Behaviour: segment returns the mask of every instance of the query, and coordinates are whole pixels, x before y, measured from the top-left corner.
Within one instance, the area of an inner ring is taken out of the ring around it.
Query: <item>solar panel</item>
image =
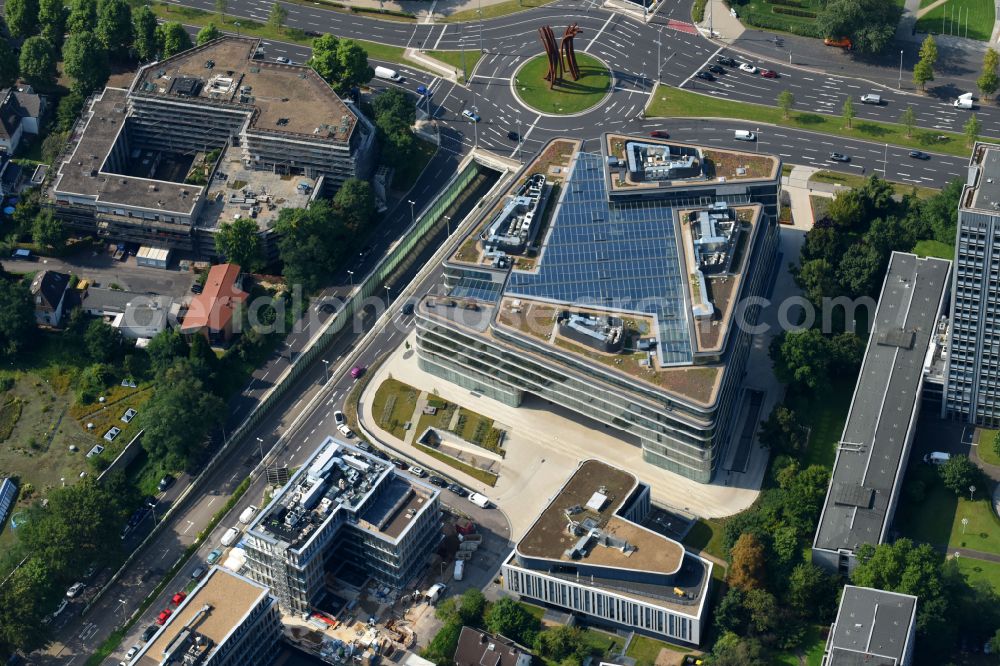
[[[665,365],[691,362],[693,353],[684,294],[685,286],[677,244],[673,211],[670,203],[662,201],[640,201],[610,202],[607,194],[602,158],[598,155],[581,153],[577,157],[546,237],[536,273],[511,272],[506,294],[553,301],[582,307],[589,306],[654,315],[658,320],[660,362]]]

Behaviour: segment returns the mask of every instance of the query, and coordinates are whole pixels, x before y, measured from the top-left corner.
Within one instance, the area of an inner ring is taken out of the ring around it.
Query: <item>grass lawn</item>
[[[826,633],[829,627],[821,625],[812,625],[807,628],[802,643],[803,647],[798,652],[783,652],[776,655],[776,662],[783,665],[800,666],[799,654],[804,655],[807,666],[821,666],[826,640]]]
[[[981,460],[987,463],[1000,466],[1000,459],[994,447],[994,439],[998,431],[985,429],[980,429],[978,433],[978,440],[977,452]],[[953,258],[952,254],[947,258]]]
[[[970,583],[974,584],[981,581],[988,583],[995,590],[1000,592],[1000,564],[961,556],[958,560],[958,567],[967,577]]]
[[[913,253],[923,257],[935,257],[950,260],[954,260],[954,249],[951,245],[935,240],[921,240],[915,244],[911,251]],[[999,458],[994,464],[1000,464]]]
[[[868,177],[854,174],[848,174],[826,170],[822,170],[813,174],[809,181],[837,184],[847,188],[854,188],[863,185]],[[890,181],[896,195],[902,195],[915,192],[918,199],[925,199],[938,194],[941,190],[934,188],[924,187]]]
[[[635,634],[626,652],[626,656],[635,659],[636,666],[652,666],[656,663],[662,649],[665,649],[677,652],[687,652],[687,650],[671,644],[648,637],[637,634]]]
[[[580,112],[590,108],[599,103],[604,98],[612,83],[611,71],[599,60],[579,51],[577,58],[581,76],[579,81],[573,81],[567,71],[566,76],[552,91],[544,77],[548,69],[547,57],[541,54],[528,61],[518,72],[515,79],[516,93],[525,104],[544,113],[569,114]]]
[[[703,551],[720,559],[724,560],[728,559],[722,545],[722,523],[716,520],[708,519],[699,519],[688,533],[683,542],[685,546],[694,550]]]
[[[812,16],[797,16],[781,13],[781,5],[786,5],[787,0],[780,5],[764,0],[753,0],[740,8],[740,16],[751,15],[751,23],[753,14],[771,14],[787,22],[792,28],[791,32],[795,32],[794,27],[802,26],[807,28],[816,23],[816,17],[824,4],[819,0],[797,0],[795,10],[805,12],[811,12]]]
[[[392,185],[393,190],[404,192],[409,190],[415,183],[428,163],[433,158],[438,146],[417,136],[415,142],[416,150],[413,158],[404,164],[395,168]]]
[[[240,22],[239,33],[247,35],[251,35],[274,41],[293,43],[309,47],[314,39],[292,29],[277,29],[263,23],[259,23],[246,18],[227,16],[223,18],[217,13],[199,9],[160,2],[152,5],[153,12],[163,21],[177,21],[190,25],[203,26],[213,22],[222,30],[229,32],[237,32],[235,22]],[[405,58],[403,48],[362,40],[353,40],[364,48],[370,58],[395,63],[405,63],[409,66],[432,73],[420,64]]]
[[[465,79],[464,72],[472,73],[483,54],[477,49],[476,50],[454,51],[427,51],[426,54],[433,58],[449,65],[458,73],[458,77],[461,82]],[[463,53],[464,55],[464,65],[465,69],[463,71]]]
[[[965,135],[937,130],[915,129],[911,138],[907,138],[904,126],[893,123],[884,123],[855,119],[852,129],[843,128],[843,118],[831,115],[792,111],[788,120],[784,119],[781,110],[776,107],[732,101],[670,87],[658,86],[646,111],[646,117],[704,117],[708,108],[713,117],[732,118],[818,132],[833,135],[914,148],[921,148],[963,157],[969,155]],[[945,137],[938,141],[937,136]]]
[[[821,396],[799,394],[786,395],[786,402],[790,408],[794,410],[802,424],[810,429],[809,443],[803,457],[802,463],[805,467],[816,463],[832,470],[837,443],[841,437],[852,397],[856,378],[835,380],[833,387],[825,394]]]
[[[949,547],[963,547],[988,553],[1000,554],[1000,521],[993,512],[991,505],[988,499],[988,489],[980,489],[977,493],[977,498],[974,502],[965,497],[959,498],[950,534]],[[968,523],[963,534],[962,519],[968,519]]]
[[[917,20],[916,31],[934,34],[950,34],[985,41],[990,40],[995,16],[995,8],[992,0],[950,0],[934,8]],[[932,0],[927,0],[927,5],[931,4]],[[922,0],[921,7],[926,6]]]
[[[507,0],[507,1],[487,6],[481,10],[482,18],[487,19],[509,15],[527,9],[540,7],[548,4],[554,0]],[[477,8],[459,11],[436,20],[443,23],[470,21],[478,21],[480,17],[480,12]]]
[[[827,213],[832,198],[816,195],[809,195],[814,221],[822,220]]]
[[[378,388],[374,397],[372,407],[372,415],[378,425],[401,440],[405,437],[406,432],[403,427],[405,423],[411,421],[419,392],[414,388],[397,380],[391,378],[384,381]]]

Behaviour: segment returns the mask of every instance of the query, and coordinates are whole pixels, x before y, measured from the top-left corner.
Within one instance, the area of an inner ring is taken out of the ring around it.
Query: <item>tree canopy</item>
[[[86,32],[70,34],[63,47],[63,66],[66,74],[74,79],[74,90],[85,96],[105,85],[110,75],[110,69],[107,50],[93,33]]]
[[[66,30],[68,11],[63,0],[39,0],[38,18],[40,29],[40,34],[57,47],[61,46]]]
[[[952,455],[952,457],[937,468],[939,476],[944,486],[958,495],[971,496],[970,487],[974,487],[979,491],[981,498],[989,495],[987,479],[982,469],[965,456],[959,455]]]
[[[817,22],[822,32],[827,36],[838,38],[847,37],[851,39],[854,48],[863,53],[879,53],[892,41],[901,13],[901,8],[894,3],[881,0],[829,0],[817,17]]]
[[[133,48],[140,62],[145,62],[155,59],[161,47],[157,21],[155,15],[148,6],[144,5],[133,11],[133,31],[134,37]]]
[[[14,281],[7,279],[0,279],[0,355],[9,359],[28,346],[36,327],[34,308],[28,286],[22,281]]]
[[[372,103],[375,124],[379,131],[382,151],[381,159],[384,163],[397,166],[407,163],[412,157],[416,146],[412,128],[415,121],[415,106],[403,91],[396,88],[389,88],[377,96]]]
[[[4,5],[5,18],[10,35],[15,38],[26,38],[38,33],[39,27],[39,0],[5,0]]]
[[[107,49],[110,56],[121,59],[127,55],[133,41],[133,30],[131,10],[128,0],[98,0],[96,26],[94,32],[99,41]]]
[[[492,604],[484,618],[487,629],[493,633],[504,635],[523,645],[532,645],[540,624],[537,618],[528,613],[520,603],[509,597],[503,597]]]
[[[56,77],[56,59],[53,47],[49,41],[42,37],[37,35],[28,38],[22,45],[19,60],[19,67],[21,76],[34,86],[41,88],[48,88],[54,84]]]
[[[67,21],[67,29],[69,33],[88,32],[92,32],[96,29],[97,23],[97,0],[72,0],[69,15]]]
[[[145,433],[142,439],[143,448],[154,458],[164,461],[168,468],[182,468],[194,460],[201,451],[209,434],[224,413],[224,403],[216,396],[208,392],[202,380],[196,376],[194,367],[186,359],[176,361],[164,374],[162,382],[147,402],[140,416]]]
[[[183,25],[177,22],[168,22],[162,24],[157,27],[157,41],[160,48],[162,57],[166,58],[191,48],[192,44],[190,37]]]
[[[368,53],[353,40],[339,38],[329,33],[313,40],[312,47],[312,55],[308,63],[329,83],[341,94],[345,94],[352,88],[368,82],[374,75],[374,71],[368,64]]]
[[[199,30],[196,37],[196,44],[199,46],[214,40],[222,36],[222,32],[216,27],[214,23],[210,23]]]
[[[263,266],[263,259],[259,230],[256,222],[252,219],[244,217],[230,222],[223,223],[215,237],[215,248],[228,262],[238,264],[244,271],[255,272]]]
[[[67,237],[67,231],[62,221],[58,219],[50,209],[47,209],[42,211],[36,216],[31,228],[32,239],[36,244],[49,247],[57,250],[62,248],[65,244]]]

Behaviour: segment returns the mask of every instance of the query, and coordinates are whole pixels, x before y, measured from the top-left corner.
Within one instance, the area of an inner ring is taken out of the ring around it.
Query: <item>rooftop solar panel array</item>
[[[659,328],[659,362],[664,365],[690,363],[694,357],[684,293],[684,283],[671,204],[660,201],[609,202],[604,176],[604,166],[600,155],[579,153],[573,166],[544,244],[537,273],[511,272],[505,294],[541,299],[580,306],[607,308],[656,315]]]

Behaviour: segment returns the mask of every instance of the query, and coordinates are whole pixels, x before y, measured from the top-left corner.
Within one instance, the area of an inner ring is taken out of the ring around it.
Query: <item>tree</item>
[[[40,34],[56,47],[61,46],[66,30],[66,25],[68,13],[63,0],[39,0],[38,17],[40,28]]]
[[[832,372],[848,375],[854,374],[861,364],[865,348],[865,342],[856,334],[852,331],[845,331],[828,338],[828,351]]]
[[[790,331],[775,337],[771,345],[771,355],[775,365],[775,373],[779,380],[787,384],[793,384],[802,389],[815,390],[829,385],[829,362],[827,341],[819,330],[814,329],[799,331]]]
[[[764,657],[762,646],[758,640],[753,638],[743,638],[732,632],[727,632],[718,639],[713,647],[712,653],[709,662],[712,666],[766,666],[767,662]]]
[[[981,124],[974,112],[962,128],[966,137],[967,146],[972,147],[976,142],[978,140],[981,127]]]
[[[54,84],[56,77],[56,58],[51,44],[41,36],[34,36],[28,38],[22,45],[19,60],[19,67],[21,74],[29,83],[39,88],[47,88]]]
[[[182,467],[190,463],[201,449],[209,432],[218,422],[224,411],[224,403],[217,397],[206,391],[203,382],[195,376],[191,364],[184,359],[176,362],[163,374],[163,382],[146,403],[139,417],[145,431],[142,441],[143,447],[153,460],[160,461],[167,467]]]
[[[216,27],[214,23],[209,23],[198,32],[196,38],[196,44],[200,46],[206,43],[217,39],[222,36],[221,31]]]
[[[23,348],[27,347],[35,328],[34,308],[28,286],[22,282],[12,282],[3,278],[0,282],[0,353],[10,358]]]
[[[80,373],[75,386],[78,400],[80,404],[91,404],[104,394],[112,378],[112,367],[105,363],[95,363],[88,366]],[[110,329],[110,326],[105,325],[101,322],[105,327]]]
[[[537,653],[549,660],[557,662],[573,657],[580,661],[587,656],[587,647],[582,630],[577,627],[561,625],[538,633],[534,646]]]
[[[504,597],[492,604],[484,617],[485,625],[490,632],[508,637],[523,645],[532,645],[539,626],[538,619],[528,613],[520,603],[509,597]]]
[[[790,116],[790,112],[795,102],[794,95],[787,89],[780,92],[777,98],[778,105],[782,112],[783,118],[787,120]]]
[[[108,62],[107,51],[94,34],[85,32],[70,35],[63,48],[63,65],[65,73],[74,79],[73,90],[84,97],[105,85],[110,75],[110,67]]]
[[[860,231],[867,219],[866,215],[867,211],[865,204],[856,188],[843,192],[839,192],[829,204],[827,211],[833,223],[839,231]]]
[[[67,22],[67,31],[71,34],[82,32],[92,32],[96,29],[97,21],[97,0],[73,0]]]
[[[189,357],[189,347],[187,343],[176,329],[166,329],[152,338],[147,346],[147,352],[153,372],[158,377],[162,376],[174,363],[177,359]]]
[[[345,181],[335,195],[332,202],[333,207],[341,216],[348,230],[355,234],[364,234],[375,215],[375,201],[373,189],[368,181],[356,178],[350,178]]]
[[[732,632],[739,635],[745,634],[749,618],[749,614],[744,604],[745,595],[743,591],[734,587],[730,587],[714,612],[714,620],[719,628],[725,632]]]
[[[39,5],[38,0],[6,0],[4,8],[8,31],[13,38],[26,38],[39,33]]]
[[[193,47],[190,37],[182,24],[178,22],[169,22],[157,26],[158,33],[157,42],[159,43],[163,58],[169,57]]]
[[[938,51],[933,36],[928,35],[922,43],[919,53],[919,59],[913,70],[913,82],[923,91],[927,82],[934,80],[934,69],[938,56]]]
[[[994,94],[1000,86],[1000,77],[998,79],[997,68],[1000,63],[1000,54],[992,48],[988,48],[984,55],[983,66],[983,70],[977,81],[977,86],[981,92],[984,98],[988,98]]]
[[[731,587],[747,592],[764,587],[765,583],[765,550],[763,545],[752,533],[746,533],[739,537],[731,550],[731,565],[729,569],[727,580]]]
[[[117,330],[99,319],[94,319],[89,324],[84,333],[84,345],[88,355],[93,361],[101,363],[109,362],[114,359],[120,347],[121,338]]]
[[[831,298],[837,296],[840,290],[834,266],[824,258],[805,261],[794,273],[795,282],[802,290],[811,303],[820,308],[824,298]]]
[[[829,0],[817,17],[817,24],[823,35],[836,38],[847,37],[851,39],[853,48],[863,53],[878,53],[892,41],[902,10],[893,3],[887,3],[880,0]]]
[[[852,128],[852,122],[855,116],[855,112],[852,100],[850,96],[847,96],[842,107],[842,117],[844,120],[845,124],[848,129]]]
[[[760,441],[771,450],[774,455],[783,454],[793,454],[802,450],[806,442],[805,430],[798,420],[794,412],[783,404],[778,404],[772,411],[768,418],[761,426],[759,434]]]
[[[367,82],[373,77],[374,71],[368,64],[368,54],[362,47],[352,40],[340,39],[333,35],[327,34],[313,40],[313,53],[308,63],[329,83],[341,94],[347,93],[352,88]]]
[[[993,635],[990,640],[991,647],[994,654],[1000,654],[1000,629],[997,629]]]
[[[32,239],[37,244],[59,250],[63,248],[67,237],[67,232],[62,222],[56,218],[51,209],[45,209],[38,214],[35,219],[32,226]]]
[[[140,62],[145,62],[155,59],[161,47],[159,40],[158,24],[155,15],[148,6],[142,5],[133,12],[133,32],[134,38],[133,47]]]
[[[453,656],[457,647],[462,628],[461,624],[456,622],[445,624],[422,652],[422,656],[440,666],[454,666]]]
[[[267,21],[268,25],[278,30],[283,29],[287,16],[288,12],[280,2],[273,2]]]
[[[283,264],[283,273],[288,284],[301,284],[305,291],[311,291],[319,287],[330,274],[339,267],[354,239],[338,212],[327,201],[317,200],[305,209],[286,208],[280,212],[274,228],[279,235],[278,246],[279,256]]]
[[[844,291],[851,296],[875,296],[884,276],[884,268],[883,261],[876,248],[863,243],[855,243],[846,251],[838,268],[838,279]]]
[[[16,83],[19,73],[19,69],[18,56],[11,47],[7,40],[0,39],[0,88],[8,88],[12,86]]]
[[[256,222],[249,218],[241,218],[229,223],[222,223],[215,238],[216,251],[224,257],[227,262],[238,264],[247,272],[255,272],[261,268],[263,261],[259,231]]]
[[[470,588],[462,593],[458,606],[458,616],[463,625],[472,626],[480,626],[483,621],[483,617],[486,607],[486,599],[482,592],[476,588]]]
[[[50,564],[40,557],[32,556],[13,572],[4,586],[0,587],[0,654],[10,654],[17,650],[26,653],[46,646],[50,641],[51,631],[43,621],[44,615],[54,610],[60,599],[59,583],[52,574]]]
[[[985,493],[987,488],[986,477],[981,469],[965,456],[954,455],[938,467],[938,473],[944,486],[961,496],[970,493],[970,486],[974,486]]]
[[[816,259],[822,259],[833,265],[837,264],[846,248],[848,238],[836,228],[832,218],[828,216],[816,221],[812,228],[806,233],[804,243],[801,250],[801,261],[804,267],[805,262]]]
[[[415,146],[412,127],[415,121],[415,108],[402,90],[391,88],[377,96],[372,104],[376,126],[379,131],[382,148],[382,160],[387,164],[398,166],[407,163],[411,158]]]
[[[78,91],[70,91],[67,95],[63,96],[59,101],[56,111],[56,122],[58,129],[64,132],[70,130],[79,117],[86,99],[84,95]]]
[[[121,58],[126,56],[133,40],[133,30],[131,10],[127,0],[99,0],[98,4],[96,25],[94,33],[98,39],[114,58]]]
[[[220,14],[220,17],[224,20],[228,10],[228,0],[214,0],[214,4],[216,12]]]
[[[887,263],[892,250],[909,251],[917,240],[913,234],[913,230],[905,224],[903,220],[894,216],[878,217],[871,221],[869,228],[862,238],[863,242],[875,248]]]
[[[900,123],[906,128],[906,138],[912,138],[913,132],[916,125],[916,115],[912,107],[908,105],[906,109],[900,114]]]
[[[836,579],[819,567],[811,563],[799,563],[793,570],[788,580],[788,600],[799,615],[813,622],[827,622],[836,608],[838,587]]]
[[[748,628],[751,633],[758,635],[770,634],[774,632],[780,619],[779,614],[778,604],[773,594],[764,589],[757,588],[746,591],[744,604],[748,612],[749,621]]]

